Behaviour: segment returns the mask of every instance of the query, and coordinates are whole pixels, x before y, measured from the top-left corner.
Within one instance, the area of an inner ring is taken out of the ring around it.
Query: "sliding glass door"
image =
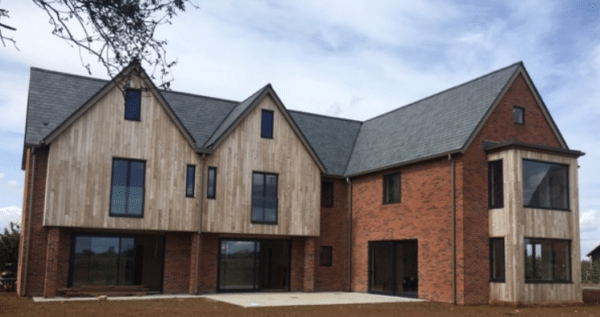
[[[289,241],[277,240],[221,240],[219,249],[218,282],[218,291],[282,291],[289,290],[289,262],[290,256]]]
[[[406,296],[417,297],[418,289],[417,240],[405,240],[403,241],[378,241],[369,243],[369,291],[375,293]]]

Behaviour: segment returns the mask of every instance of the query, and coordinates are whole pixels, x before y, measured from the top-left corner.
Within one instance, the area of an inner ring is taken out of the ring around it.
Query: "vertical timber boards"
[[[150,90],[142,90],[140,121],[129,121],[124,119],[124,98],[122,92],[115,87],[107,93],[58,136],[50,145],[48,161],[44,225],[95,228],[198,231],[200,176],[200,159],[166,111]],[[115,217],[109,216],[112,167],[113,158],[146,160],[143,218]],[[195,193],[193,198],[185,198],[185,176],[187,164],[197,165]],[[133,87],[137,87],[141,84],[138,80],[133,83]]]
[[[217,167],[216,199],[204,199],[202,231],[207,232],[289,235],[320,235],[320,170],[271,97],[267,95],[238,125],[215,150],[207,159],[206,167],[210,166]],[[258,224],[251,224],[251,207],[252,171],[278,174],[278,213],[276,225]],[[274,110],[273,129],[273,139],[261,138],[261,109]]]

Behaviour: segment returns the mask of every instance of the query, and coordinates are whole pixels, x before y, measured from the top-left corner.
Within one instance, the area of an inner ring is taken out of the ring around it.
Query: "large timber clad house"
[[[39,69],[31,68],[23,163],[25,188],[17,289],[21,296],[52,296],[86,286],[139,285],[149,292],[192,293],[243,291],[355,291],[418,297],[436,301],[472,304],[500,301],[514,303],[581,302],[577,160],[583,153],[569,149],[521,62],[517,63],[364,122],[288,110],[269,84],[242,102],[238,102],[157,89],[140,66],[133,63],[111,82]]]

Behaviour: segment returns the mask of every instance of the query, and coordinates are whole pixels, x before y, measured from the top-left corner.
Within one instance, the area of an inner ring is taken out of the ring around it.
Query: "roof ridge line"
[[[523,61],[519,61],[512,64],[485,74],[465,82],[451,87],[417,100],[408,104],[399,107],[364,121],[364,123],[392,113],[416,104],[428,99],[432,98],[441,94],[461,87],[494,74],[505,70],[520,64],[523,65]]]
[[[339,120],[348,121],[354,122],[361,123],[362,125],[363,121],[352,119],[345,118],[332,116],[315,113],[291,109],[288,109],[288,112],[293,112],[305,114],[315,116]]]
[[[351,152],[350,150],[350,155],[348,156],[348,160],[346,161],[344,170],[343,175],[345,177],[347,177],[348,173],[347,174],[348,168],[348,166],[353,156],[356,144],[364,123],[361,122],[360,126],[356,135],[353,142]]]
[[[241,103],[242,102],[238,101],[216,97],[209,96],[191,93],[187,92],[170,90],[160,89],[156,89],[159,90],[162,94],[162,92],[171,93],[182,95],[185,95],[194,97],[198,97],[215,100],[229,102],[237,104]]]
[[[75,74],[63,72],[52,70],[31,66],[29,70],[34,70],[43,72],[47,73],[51,73],[68,76],[71,77],[75,77],[84,79],[97,81],[108,82],[111,80],[107,79],[103,79],[95,77],[82,75]]]

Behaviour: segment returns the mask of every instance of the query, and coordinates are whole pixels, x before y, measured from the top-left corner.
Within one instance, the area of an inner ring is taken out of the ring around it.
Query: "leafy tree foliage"
[[[9,232],[9,228],[5,228],[3,234],[0,234],[0,273],[4,271],[8,272],[10,274],[7,276],[13,276],[16,274],[18,257],[19,241],[19,232],[20,226],[12,222],[9,224],[10,228]]]
[[[98,59],[105,67],[111,78],[133,61],[146,62],[152,70],[152,78],[158,69],[163,88],[168,88],[172,77],[169,70],[177,62],[167,60],[165,47],[168,41],[155,38],[156,27],[163,24],[170,24],[173,17],[179,12],[184,12],[186,3],[194,7],[190,0],[31,0],[48,15],[50,24],[53,28],[52,34],[64,40],[71,45],[79,49],[82,63],[91,75],[90,65],[85,63],[81,57],[81,52],[86,51]],[[14,39],[3,34],[2,30],[16,31],[7,25],[0,22],[0,39],[5,47],[7,41],[17,44]],[[0,8],[0,20],[9,17],[9,11]]]

